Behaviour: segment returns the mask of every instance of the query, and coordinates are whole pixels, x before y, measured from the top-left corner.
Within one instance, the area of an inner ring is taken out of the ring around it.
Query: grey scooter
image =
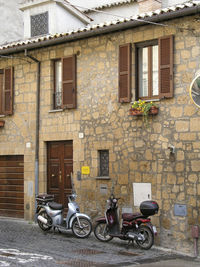
[[[63,218],[63,212],[64,208],[63,205],[55,202],[53,202],[55,196],[46,194],[41,194],[36,197],[37,203],[37,208],[36,212],[38,225],[43,231],[47,231],[54,227],[54,229],[62,230],[66,230],[71,229],[74,235],[79,238],[85,238],[89,236],[92,230],[92,225],[90,217],[88,215],[81,213],[78,204],[75,202],[76,194],[72,194],[68,196],[68,212],[66,218]]]

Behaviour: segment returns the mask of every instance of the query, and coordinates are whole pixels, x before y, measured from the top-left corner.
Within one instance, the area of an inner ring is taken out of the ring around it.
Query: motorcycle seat
[[[134,213],[123,213],[122,216],[123,220],[130,221],[131,221],[142,216],[142,214],[138,212]]]
[[[56,210],[62,210],[64,208],[63,205],[55,202],[49,202],[48,204],[51,209]]]

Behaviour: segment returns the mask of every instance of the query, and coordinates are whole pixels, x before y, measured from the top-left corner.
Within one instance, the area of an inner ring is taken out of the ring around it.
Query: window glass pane
[[[62,101],[62,64],[60,59],[59,61],[55,61],[55,107],[61,107]]]
[[[159,94],[158,89],[158,45],[152,47],[152,60],[153,64],[152,68],[153,74],[152,73],[153,77],[152,79],[153,83],[153,96],[155,96]]]
[[[109,174],[109,150],[100,150],[99,153],[99,176],[103,177],[107,176],[108,178]]]
[[[139,48],[139,96],[142,97],[147,97],[148,95],[148,48],[146,47],[144,48]]]

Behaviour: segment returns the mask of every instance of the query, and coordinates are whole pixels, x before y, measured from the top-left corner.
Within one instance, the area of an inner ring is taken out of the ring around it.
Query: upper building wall
[[[1,12],[0,21],[0,26],[1,24],[0,31],[0,44],[7,43],[21,39],[22,39],[23,35],[23,20],[21,11],[19,10],[19,6],[20,0],[10,0],[8,1],[0,0],[0,14]]]
[[[40,14],[44,9],[41,3],[44,2],[48,3],[48,7],[46,7],[46,10],[50,9],[52,11],[50,20],[49,25],[51,33],[55,33],[66,32],[69,30],[76,29],[85,25],[73,14],[69,12],[67,16],[63,14],[65,12],[59,7],[55,10],[51,7],[50,2],[54,2],[52,0],[48,1],[44,0],[26,0],[22,2],[22,0],[12,0],[6,1],[0,0],[0,8],[1,14],[0,21],[1,25],[0,34],[0,44],[8,43],[26,38],[30,37],[30,18],[27,17],[31,13],[35,13],[36,9]],[[95,20],[90,22],[90,24],[102,23],[102,22],[114,20],[114,19],[119,17],[106,14],[104,13],[110,13],[114,15],[119,15],[123,17],[128,17],[139,13],[138,4],[137,0],[124,0],[119,1],[115,0],[93,0],[95,1],[87,0],[68,0],[71,4],[75,5],[75,8],[82,10],[81,7],[87,8],[97,8],[107,6],[100,10],[104,12],[94,12],[96,11],[87,12],[87,15],[93,18]],[[40,6],[41,10],[38,10],[39,6],[31,11],[24,12],[25,18],[25,35],[23,32],[23,13],[19,9],[21,3],[25,3],[31,5],[36,2],[41,4]],[[162,0],[162,8],[180,3],[186,2],[184,0]]]
[[[66,6],[66,8],[62,5],[54,1],[36,1],[31,1],[26,2],[20,7],[23,12],[24,24],[24,38],[28,38],[39,35],[41,34],[32,34],[31,29],[33,27],[31,20],[32,16],[40,16],[46,12],[47,12],[47,28],[45,34],[54,34],[59,33],[66,32],[74,28],[76,29],[81,27],[85,27],[89,23],[89,19],[85,15],[80,12],[76,10],[72,10],[71,6]],[[43,23],[39,19],[38,23],[40,22],[42,27]]]

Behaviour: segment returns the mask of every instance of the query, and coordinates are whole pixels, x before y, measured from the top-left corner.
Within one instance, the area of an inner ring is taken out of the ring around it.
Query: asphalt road
[[[131,245],[127,248],[127,242],[117,239],[107,243],[103,243],[96,240],[93,234],[88,239],[79,239],[73,236],[71,231],[60,233],[51,231],[47,233],[42,232],[39,227],[35,223],[22,220],[11,219],[0,217],[0,266],[22,266],[41,267],[45,266],[52,267],[63,266],[68,267],[111,267],[115,266],[126,267],[141,266],[152,267],[156,266],[165,267],[187,267],[200,266],[200,259],[195,259],[174,254],[161,250],[155,248],[145,251]]]

